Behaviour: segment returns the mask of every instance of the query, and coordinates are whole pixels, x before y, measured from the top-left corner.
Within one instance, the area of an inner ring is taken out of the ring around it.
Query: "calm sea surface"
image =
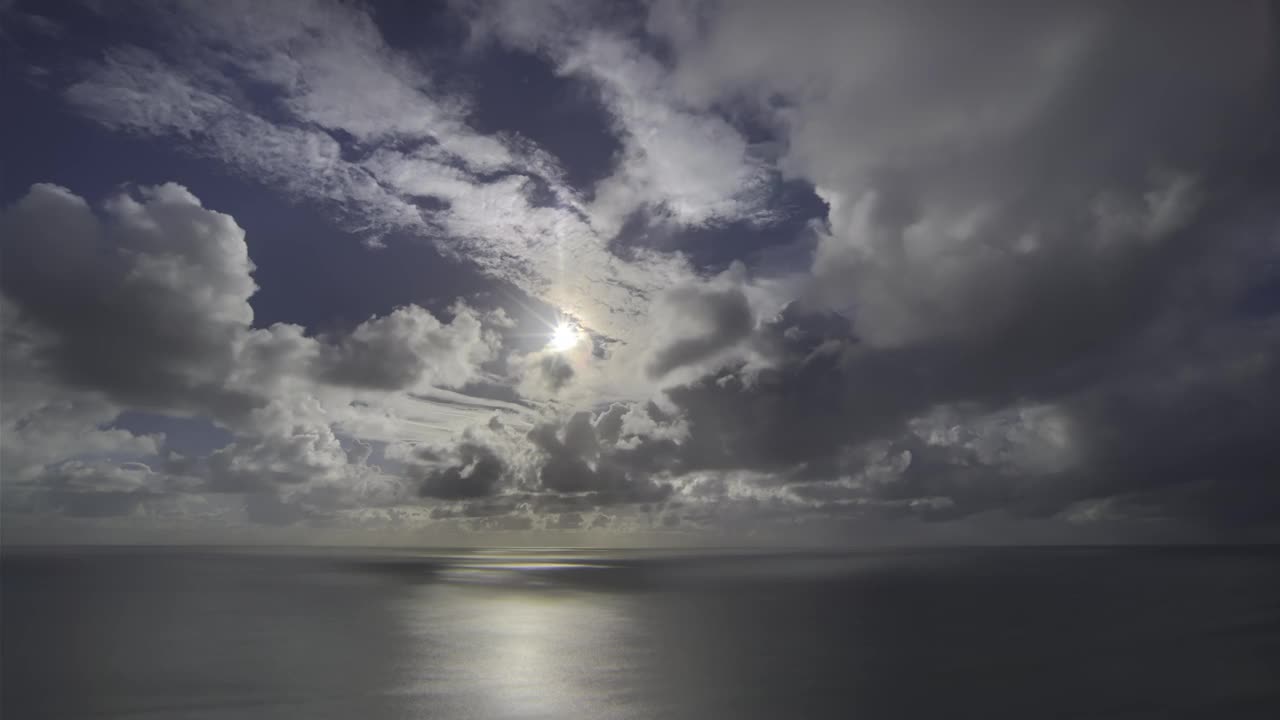
[[[1280,554],[1274,549],[1182,549],[977,549],[846,554],[714,555],[563,551],[500,551],[424,553],[224,552],[165,549],[7,551],[2,564],[3,717],[24,718],[593,718],[1280,718]]]

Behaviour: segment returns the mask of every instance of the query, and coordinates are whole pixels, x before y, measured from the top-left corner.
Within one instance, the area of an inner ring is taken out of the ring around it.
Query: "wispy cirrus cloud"
[[[466,102],[435,89],[427,69],[386,46],[368,16],[356,9],[325,3],[305,3],[298,15],[257,7],[186,5],[154,15],[153,21],[185,42],[175,62],[173,46],[157,51],[128,47],[112,50],[101,63],[88,63],[83,76],[65,90],[69,100],[92,118],[110,127],[179,141],[192,150],[230,164],[249,177],[332,208],[374,241],[397,229],[435,240],[443,249],[569,313],[594,332],[620,340],[632,334],[650,297],[691,273],[679,257],[642,254],[625,262],[607,251],[609,236],[592,222],[581,198],[561,182],[556,160],[516,136],[483,136],[466,126]],[[244,78],[257,85],[260,100],[246,96]],[[549,187],[549,203],[537,195]]]

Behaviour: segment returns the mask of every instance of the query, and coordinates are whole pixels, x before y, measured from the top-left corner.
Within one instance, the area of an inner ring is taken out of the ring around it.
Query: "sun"
[[[548,344],[548,349],[558,352],[564,352],[574,347],[579,341],[579,334],[575,328],[570,324],[562,321],[555,326],[551,334],[550,340]]]

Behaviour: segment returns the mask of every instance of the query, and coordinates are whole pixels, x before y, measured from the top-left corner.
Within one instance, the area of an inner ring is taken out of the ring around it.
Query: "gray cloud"
[[[580,529],[584,523],[583,517],[580,513],[572,512],[570,513],[563,513],[557,516],[554,521],[549,521],[547,525],[547,529],[568,530],[573,530]]]
[[[443,324],[420,307],[408,306],[358,325],[350,334],[315,338],[293,324],[254,329],[248,299],[256,289],[242,231],[231,217],[205,208],[187,189],[171,184],[113,196],[97,212],[70,190],[39,184],[0,217],[4,240],[4,469],[7,488],[16,483],[54,499],[76,514],[122,514],[147,497],[199,491],[251,493],[250,504],[286,503],[324,511],[343,506],[384,504],[408,496],[400,482],[369,463],[370,447],[352,456],[338,436],[338,424],[394,421],[385,409],[354,402],[356,390],[390,391],[465,383],[480,376],[479,366],[494,355],[500,342],[476,312],[457,304],[452,322]],[[138,435],[109,426],[126,409],[210,419],[235,433],[234,442],[204,457],[186,458],[163,453],[163,435]],[[122,477],[149,477],[146,488],[114,489]],[[121,461],[145,460],[155,471],[122,470]],[[80,458],[95,459],[93,464],[66,465]]]
[[[108,201],[102,222],[82,199],[58,186],[38,185],[3,215],[3,234],[7,241],[3,277],[6,296],[45,334],[35,348],[35,361],[72,386],[100,391],[121,402],[139,406],[211,410],[216,414],[247,411],[258,402],[249,394],[226,386],[240,334],[253,319],[248,297],[256,290],[242,232],[231,217],[204,209],[186,189],[173,184],[142,190],[140,201],[125,193]]]
[[[649,467],[635,472],[624,460],[626,456],[601,445],[591,413],[579,412],[571,416],[559,427],[552,424],[539,425],[529,432],[529,439],[542,455],[537,475],[540,488],[560,493],[589,493],[591,502],[597,505],[633,502],[649,502],[663,499],[670,493],[670,487],[653,479]]]
[[[538,381],[542,384],[552,393],[558,392],[571,382],[575,374],[573,366],[563,354],[551,352],[542,354],[533,362],[533,371]]]
[[[682,324],[684,331],[676,330],[677,335],[666,344],[656,349],[647,369],[650,377],[661,377],[680,367],[705,360],[743,340],[750,334],[754,324],[754,316],[746,297],[738,287],[719,290],[690,287],[682,287],[671,290],[664,299],[668,305],[670,317]],[[683,334],[690,331],[697,334]]]
[[[471,19],[473,37],[483,40],[491,37],[518,48],[546,56],[562,74],[584,79],[597,91],[611,117],[622,146],[612,174],[594,186],[592,202],[585,208],[604,236],[616,235],[629,215],[644,209],[673,224],[691,226],[717,225],[737,221],[768,225],[779,213],[765,205],[773,172],[739,130],[717,114],[699,112],[682,98],[665,65],[628,37],[630,28],[613,26],[611,15],[583,4],[492,2],[475,4]]]
[[[1026,296],[1075,288],[1073,302],[1092,302],[1095,285],[1107,295],[1143,289],[1130,281],[1135,267],[1160,263],[1134,255],[1165,255],[1171,234],[1188,223],[1197,207],[1196,184],[1167,170],[1178,169],[1209,184],[1228,179],[1264,147],[1274,78],[1265,7],[1245,4],[1231,8],[1080,5],[1016,11],[986,3],[876,5],[805,3],[783,9],[767,2],[713,4],[658,3],[651,27],[668,37],[676,54],[674,77],[693,99],[747,102],[787,140],[782,166],[811,181],[830,206],[828,230],[814,258],[814,298],[851,318],[861,338],[881,346],[987,330],[1028,304]]]
[[[688,428],[688,438],[669,449],[673,473],[763,471],[755,483],[765,490],[782,485],[805,502],[805,514],[847,509],[884,512],[910,509],[940,521],[993,510],[1042,517],[1063,512],[1085,499],[1120,496],[1128,508],[1210,523],[1274,522],[1274,494],[1260,486],[1275,471],[1258,434],[1273,422],[1265,399],[1275,392],[1274,323],[1247,322],[1226,333],[1198,327],[1203,349],[1189,353],[1155,331],[1142,332],[1143,341],[1117,336],[1090,355],[1076,356],[1079,367],[1067,369],[1051,358],[1001,358],[1016,345],[931,344],[923,348],[880,350],[867,348],[850,335],[831,334],[828,323],[793,311],[762,326],[760,342],[780,358],[771,369],[732,369],[667,392]],[[1206,417],[1218,418],[1212,431],[1203,424]]]
[[[387,316],[372,318],[356,327],[350,334],[322,346],[316,370],[321,378],[334,383],[381,390],[400,390],[423,384],[450,387],[462,386],[477,377],[480,364],[493,358],[500,342],[496,335],[484,331],[477,315],[464,306],[455,306],[455,319],[449,324],[443,324],[427,311],[416,306],[398,308]]]
[[[297,196],[330,203],[376,239],[407,229],[542,299],[589,331],[596,348],[502,356],[494,319],[457,305],[448,323],[413,305],[324,337],[284,324],[255,328],[249,302],[256,288],[241,228],[176,184],[125,191],[95,209],[66,189],[39,184],[0,217],[4,243],[4,463],[6,499],[79,517],[141,512],[158,496],[201,491],[244,494],[248,520],[274,524],[325,522],[345,508],[395,506],[474,530],[723,528],[985,518],[1063,519],[1079,527],[1126,518],[1171,519],[1221,531],[1280,523],[1268,429],[1279,423],[1275,263],[1280,241],[1274,10],[1262,4],[1054,4],[1033,9],[986,3],[656,2],[624,18],[584,6],[514,3],[468,6],[480,53],[487,37],[536,53],[562,75],[584,80],[623,146],[610,177],[584,193],[566,187],[556,160],[514,135],[483,136],[468,125],[468,99],[447,95],[409,54],[392,50],[360,9],[317,2],[288,17],[257,7],[165,9],[147,16],[193,48],[111,49],[64,90],[71,103],[109,129],[173,139]],[[702,278],[678,250],[610,244],[626,216],[640,211],[675,226],[767,225],[782,209],[762,206],[762,188],[784,177],[817,193],[828,209],[800,238],[783,237],[753,265]],[[111,427],[123,408],[208,419],[235,433],[230,445],[196,459],[164,453],[165,438]],[[286,119],[270,118],[239,88],[241,75],[259,85]],[[444,389],[480,389],[511,402],[469,406]],[[512,417],[483,426],[478,414],[500,406]]]
[[[12,495],[32,505],[28,510],[50,509],[75,517],[94,518],[130,515],[151,499],[161,497],[179,489],[178,481],[139,463],[114,464],[73,460],[48,467],[37,481],[28,485],[26,497]]]
[[[681,459],[684,467],[761,469],[813,484],[799,492],[831,501],[932,499],[939,518],[1001,508],[1036,514],[1053,513],[1080,499],[1181,484],[1194,475],[1244,506],[1257,491],[1215,476],[1211,468],[1179,473],[1187,458],[1144,426],[1161,427],[1201,459],[1187,467],[1228,463],[1236,478],[1263,477],[1271,464],[1247,451],[1252,426],[1266,422],[1248,398],[1269,392],[1269,370],[1237,379],[1221,404],[1207,402],[1193,384],[1170,379],[1162,393],[1134,393],[1135,368],[1179,358],[1182,373],[1199,374],[1235,355],[1269,368],[1274,359],[1262,327],[1235,314],[1253,264],[1274,250],[1275,213],[1258,212],[1276,186],[1238,178],[1276,164],[1262,130],[1274,121],[1274,66],[1265,7],[1244,4],[1231,8],[1078,5],[1011,13],[976,3],[945,7],[805,4],[784,9],[765,3],[657,3],[649,27],[672,43],[674,78],[691,102],[743,102],[787,140],[780,165],[812,182],[831,208],[797,304],[753,338],[773,367],[724,372],[669,391],[691,428]],[[1189,436],[1194,408],[1248,418],[1214,441]],[[947,432],[967,440],[923,441],[916,433],[948,408],[966,407]],[[1051,453],[1028,407],[1073,429]],[[1188,344],[1212,343],[1224,332],[1245,341],[1214,360],[1188,352]],[[823,311],[848,319],[847,333],[833,332]]]
[[[495,492],[506,471],[505,465],[494,451],[482,445],[466,442],[457,447],[458,464],[426,471],[421,479],[419,494],[426,497],[448,500],[457,500],[484,497]]]

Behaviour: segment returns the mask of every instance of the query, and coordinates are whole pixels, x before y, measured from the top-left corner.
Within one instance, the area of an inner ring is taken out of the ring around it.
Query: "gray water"
[[[170,549],[9,552],[3,556],[3,714],[5,718],[594,718],[1266,718],[1280,717],[1280,557],[1274,549],[1134,549],[959,550],[840,554],[700,555],[685,553],[502,551],[439,553],[223,552]]]

